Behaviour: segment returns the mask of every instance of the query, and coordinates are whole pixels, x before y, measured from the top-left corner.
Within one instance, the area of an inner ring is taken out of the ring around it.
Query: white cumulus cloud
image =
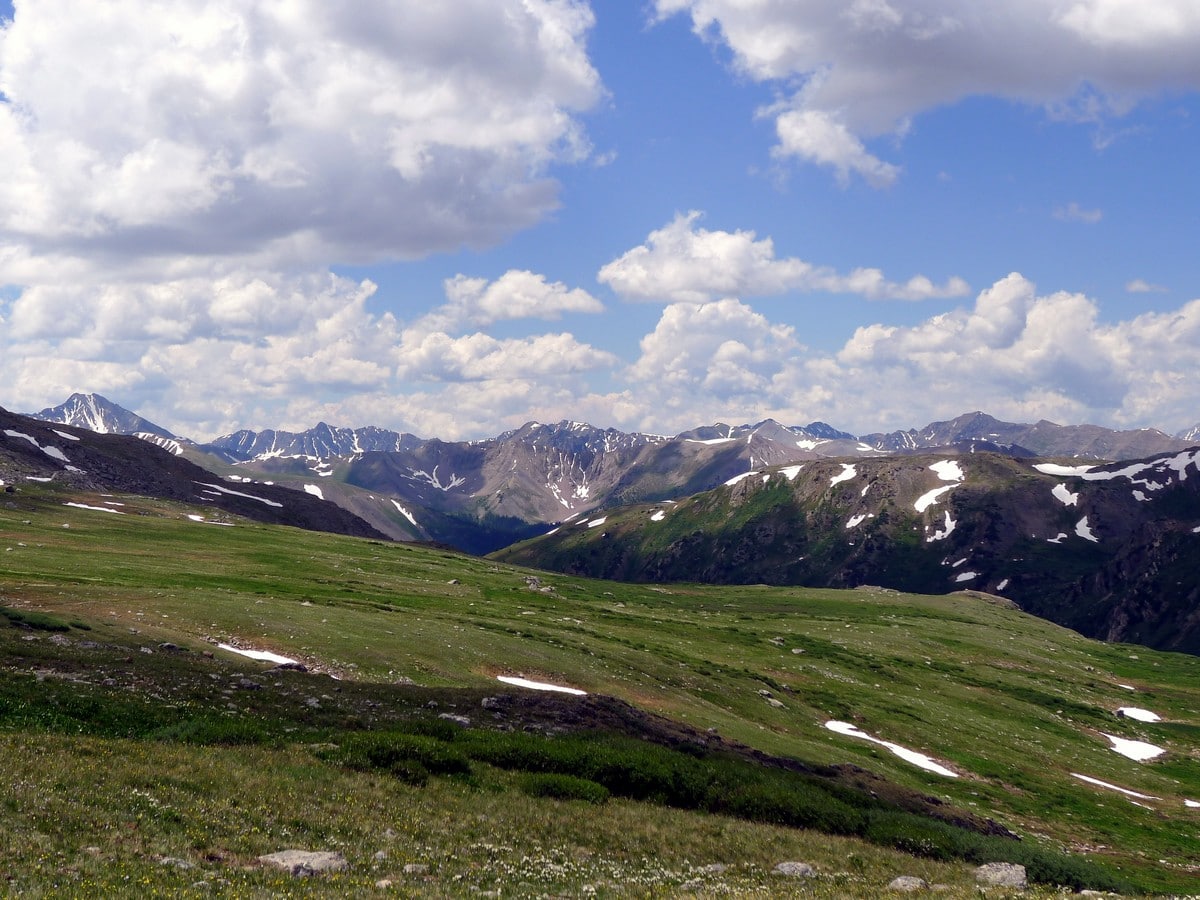
[[[500,321],[531,318],[547,320],[555,320],[568,313],[602,313],[604,308],[601,302],[582,289],[568,287],[560,282],[548,282],[543,275],[525,270],[509,270],[494,281],[460,274],[445,281],[444,286],[447,302],[422,318],[411,327],[418,332],[444,331],[454,332],[468,325],[483,326]]]
[[[583,44],[594,19],[586,3],[568,1],[462,0],[451,5],[399,0],[349,6],[316,2],[215,4],[194,0],[169,0],[151,5],[125,0],[99,5],[47,0],[22,5],[0,34],[0,165],[7,174],[0,192],[0,239],[87,256],[171,251],[198,254],[237,254],[269,250],[282,262],[317,250],[344,259],[410,258],[467,244],[488,244],[536,221],[556,204],[556,187],[545,175],[551,163],[580,160],[590,152],[575,115],[594,104],[603,92]]]
[[[721,297],[782,294],[791,291],[821,291],[858,294],[871,299],[914,300],[963,296],[970,290],[964,280],[954,276],[940,286],[921,274],[903,282],[891,282],[876,268],[860,268],[845,274],[795,258],[777,258],[771,238],[758,239],[754,231],[713,231],[697,226],[702,213],[678,214],[671,223],[650,233],[646,242],[602,267],[597,278],[627,299],[667,302],[702,303]]]
[[[776,85],[783,99],[761,112],[776,118],[777,154],[831,167],[842,180],[856,174],[875,186],[889,186],[899,174],[899,167],[872,154],[865,141],[885,135],[902,136],[920,113],[974,96],[992,96],[1045,107],[1055,115],[1093,121],[1121,115],[1142,99],[1170,90],[1200,88],[1200,60],[1194,50],[1200,38],[1200,8],[1191,0],[1008,0],[1002,3],[965,5],[957,0],[817,0],[798,4],[771,0],[655,0],[656,16],[687,15],[697,35],[730,48],[736,69],[747,78]]]

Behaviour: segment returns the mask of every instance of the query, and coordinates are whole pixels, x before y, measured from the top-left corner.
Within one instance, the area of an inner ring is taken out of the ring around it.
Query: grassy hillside
[[[744,474],[716,489],[671,502],[608,509],[492,554],[498,560],[592,577],[658,583],[684,580],[714,584],[764,584],[835,588],[877,584],[911,592],[942,593],[968,587],[1004,595],[1024,609],[1090,636],[1200,654],[1200,557],[1199,553],[1200,491],[1195,452],[1115,464],[1084,473],[1074,466],[1036,464],[994,452],[953,455],[935,454],[844,461],[826,460]]]
[[[172,892],[200,882],[245,893],[277,892],[288,878],[252,864],[257,855],[295,846],[343,851],[351,870],[310,887],[336,895],[386,879],[406,890],[455,895],[475,887],[512,893],[655,893],[684,891],[778,894],[785,883],[769,871],[779,860],[803,859],[817,868],[808,896],[871,896],[896,875],[913,873],[971,896],[970,861],[1005,851],[1051,880],[1179,892],[1196,884],[1200,788],[1200,659],[1093,641],[978,597],[745,587],[634,586],[554,576],[426,548],[323,535],[236,520],[232,528],[188,520],[189,507],[132,497],[68,496],[34,483],[0,497],[0,737],[11,772],[0,792],[10,886],[31,892],[138,893],[142,879]],[[831,719],[931,757],[959,777],[927,772],[880,745],[823,727]],[[577,699],[502,686],[497,675],[518,675],[617,699]],[[217,648],[218,643],[270,651],[304,662],[310,672],[283,672]],[[1115,753],[1106,734],[1165,748],[1156,761],[1137,762]],[[950,828],[947,819],[977,826],[989,818],[1021,835],[1020,843]],[[1116,716],[1123,705],[1155,712],[1161,723]],[[611,735],[575,745],[567,732],[593,727]],[[777,824],[790,821],[833,829],[839,838]],[[66,501],[113,508],[125,515],[62,505]],[[565,771],[587,776],[583,784],[548,777]],[[794,761],[767,766],[752,750]],[[1076,775],[1146,796],[1137,799]],[[810,822],[813,808],[838,812]],[[464,730],[442,713],[471,720]]]

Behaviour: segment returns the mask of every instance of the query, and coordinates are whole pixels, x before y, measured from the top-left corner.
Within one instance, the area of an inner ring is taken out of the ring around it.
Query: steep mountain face
[[[371,426],[355,429],[334,427],[322,422],[313,428],[300,433],[270,430],[258,432],[243,430],[219,437],[210,442],[200,445],[200,449],[211,453],[229,462],[261,461],[276,458],[302,457],[314,460],[321,460],[367,452],[401,452],[419,445],[421,440],[410,434],[404,434]]]
[[[1191,428],[1179,433],[1176,437],[1181,440],[1191,445],[1200,444],[1200,423]]]
[[[1115,431],[1094,425],[1063,426],[1043,420],[1031,425],[1003,422],[981,412],[974,412],[943,422],[932,423],[923,429],[864,435],[862,441],[880,450],[905,452],[979,441],[984,441],[1003,448],[1015,447],[1023,448],[1036,456],[1068,456],[1102,460],[1128,459],[1185,449],[1196,441],[1172,437],[1158,430]]]
[[[169,431],[95,393],[74,393],[63,403],[57,406],[43,409],[31,417],[54,423],[69,425],[101,434],[114,434],[131,435],[141,433],[167,440],[175,439]]]
[[[1034,463],[1003,454],[915,455],[847,461],[821,460],[743,475],[715,490],[680,500],[606,511],[496,554],[502,560],[597,577],[641,581],[686,581],[844,587],[872,584],[915,592],[978,590],[1013,600],[1025,610],[1096,637],[1200,654],[1200,449],[1095,467]]]
[[[259,521],[358,536],[381,538],[385,535],[348,511],[311,495],[266,484],[231,483],[149,441],[126,435],[106,434],[17,415],[0,409],[0,490],[16,496],[27,482],[50,482],[85,493],[116,492],[170,499],[195,504],[199,508],[214,508]]]

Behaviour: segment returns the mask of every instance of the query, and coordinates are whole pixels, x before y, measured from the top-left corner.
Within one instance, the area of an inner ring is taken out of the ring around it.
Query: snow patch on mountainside
[[[1099,543],[1099,540],[1092,531],[1088,523],[1088,517],[1084,516],[1076,525],[1075,531],[1078,536],[1095,543]]]
[[[403,506],[394,499],[390,501],[399,513],[403,516],[415,527],[419,527],[413,515]]]
[[[926,538],[926,543],[943,540],[948,537],[955,530],[957,523],[951,516],[950,512],[946,510],[945,515],[943,528],[935,531],[933,535]]]
[[[842,463],[842,472],[836,475],[831,477],[830,486],[835,486],[840,483],[850,480],[857,477],[857,469],[855,465]]]
[[[310,484],[303,484],[304,492],[323,500],[325,499],[322,490],[319,486]]]
[[[70,461],[62,451],[52,445],[41,445],[31,436],[22,432],[9,429],[5,429],[4,434],[11,437],[27,441],[47,456],[68,465]]]
[[[1123,756],[1136,761],[1143,761],[1156,758],[1166,752],[1163,748],[1142,741],[1130,740],[1101,732],[1113,745],[1111,749]]]
[[[217,648],[249,658],[261,661],[272,662],[278,664],[297,664],[297,660],[267,651],[240,648],[226,643],[219,643]]]
[[[1133,707],[1121,707],[1116,710],[1116,715],[1144,722],[1151,723],[1161,721],[1161,717],[1157,714],[1144,709]]]
[[[939,763],[927,755],[909,749],[897,744],[880,739],[861,731],[854,724],[837,721],[829,721],[824,724],[827,729],[843,735],[853,737],[883,746],[899,757],[925,770],[947,777],[955,778],[959,777],[958,773]]]
[[[1052,496],[1059,501],[1065,506],[1076,506],[1080,494],[1069,491],[1064,483],[1059,483],[1052,489]]]
[[[452,472],[447,483],[443,483],[438,473],[439,465],[435,465],[432,472],[410,468],[408,477],[412,480],[424,482],[437,489],[446,492],[465,484],[466,479],[458,476]]]
[[[917,512],[922,513],[932,505],[939,501],[941,496],[954,489],[957,485],[952,484],[939,487],[929,491],[919,497],[914,503],[914,507]]]
[[[1104,781],[1088,776],[1073,772],[1071,775],[1076,778],[1085,782],[1124,794],[1131,797],[1148,800],[1159,800],[1160,798],[1144,794],[1120,787]]]
[[[535,690],[565,693],[573,695],[586,695],[585,691],[565,686],[546,683],[513,676],[497,676],[497,680],[510,685]]]
[[[936,473],[941,480],[951,482],[962,482],[965,478],[965,474],[957,461],[951,460],[942,460],[929,466],[930,469]]]
[[[88,505],[76,502],[65,502],[63,506],[73,507],[87,510],[98,511],[120,514],[126,514],[118,510],[107,507],[100,507]]]
[[[196,482],[207,489],[228,495],[241,497],[254,500],[269,506],[277,508],[283,508],[283,504],[268,499],[253,495],[236,491],[214,484]]]

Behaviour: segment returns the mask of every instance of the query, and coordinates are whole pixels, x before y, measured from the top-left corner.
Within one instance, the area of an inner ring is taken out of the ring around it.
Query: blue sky
[[[485,437],[528,420],[570,419],[666,434],[713,421],[824,421],[854,432],[911,427],[979,408],[1006,419],[1184,430],[1200,421],[1194,373],[1200,369],[1200,277],[1193,262],[1200,228],[1199,11],[1186,0],[1022,0],[965,15],[951,0],[861,0],[799,4],[746,0],[380,2],[345,10],[314,2],[217,7],[197,1],[0,3],[0,168],[0,290],[0,406],[31,411],[94,390],[186,436],[204,438],[237,428],[375,424],[448,439]]]

